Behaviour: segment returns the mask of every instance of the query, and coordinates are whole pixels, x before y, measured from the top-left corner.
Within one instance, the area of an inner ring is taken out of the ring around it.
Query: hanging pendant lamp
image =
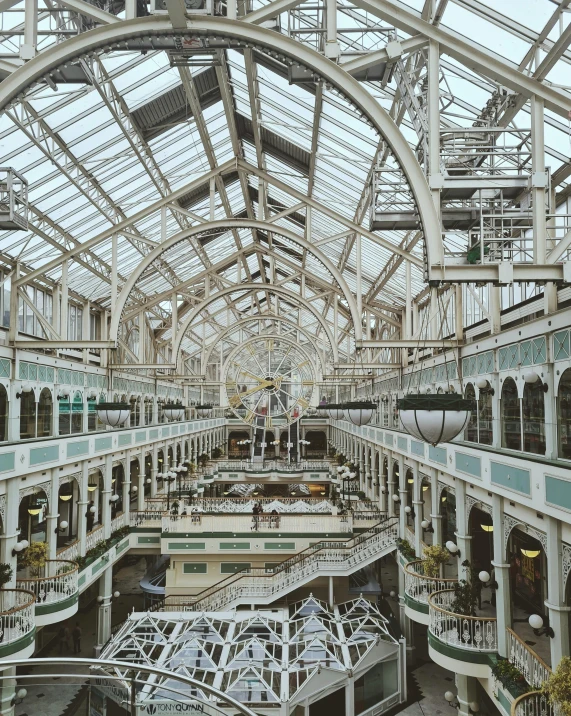
[[[369,401],[354,401],[343,404],[343,415],[344,419],[356,425],[360,426],[368,424],[370,422],[377,407],[376,403]]]
[[[332,420],[339,420],[343,419],[343,405],[341,404],[331,403],[326,406],[329,418]]]
[[[184,406],[179,403],[164,403],[162,407],[163,415],[170,421],[179,420],[184,417]]]
[[[202,405],[197,405],[196,408],[197,417],[202,418],[207,418],[211,416],[213,411],[213,405],[204,404]]]
[[[475,400],[464,399],[460,395],[440,393],[442,394],[413,394],[397,400],[401,424],[406,432],[415,437],[434,446],[440,443],[450,441],[462,432],[470,418],[471,412],[476,406]]]
[[[129,419],[131,412],[131,405],[127,403],[113,402],[101,402],[96,405],[96,412],[98,417],[101,422],[111,427],[117,427],[123,424]]]

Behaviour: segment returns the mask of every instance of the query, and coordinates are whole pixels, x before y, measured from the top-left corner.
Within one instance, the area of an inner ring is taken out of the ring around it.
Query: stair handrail
[[[393,517],[382,521],[365,531],[346,540],[324,540],[316,543],[280,563],[269,573],[263,568],[244,568],[194,595],[186,595],[180,594],[165,596],[163,600],[156,603],[151,607],[151,611],[159,611],[167,605],[169,598],[177,599],[188,598],[189,605],[195,606],[200,602],[225,589],[231,584],[247,577],[257,576],[271,578],[282,572],[290,569],[301,562],[321,551],[328,549],[349,550],[362,544],[375,537],[380,533],[386,531],[398,525],[398,519]]]

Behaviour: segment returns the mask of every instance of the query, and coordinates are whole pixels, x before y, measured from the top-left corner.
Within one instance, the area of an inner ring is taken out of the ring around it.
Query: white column
[[[548,567],[547,574],[548,596],[545,604],[549,613],[549,626],[553,629],[554,637],[550,639],[551,657],[551,662],[554,666],[560,663],[562,657],[570,655],[569,622],[569,614],[571,607],[566,605],[565,592],[565,584],[562,577],[563,573],[561,538],[561,523],[553,517],[545,516],[547,531],[547,559]]]
[[[113,566],[109,565],[103,572],[99,580],[99,597],[103,598],[99,604],[97,612],[97,642],[94,648],[94,658],[98,657],[102,648],[109,639],[111,635],[112,615],[112,574]]]
[[[512,626],[512,612],[510,582],[510,566],[506,561],[503,531],[504,512],[503,507],[503,499],[500,495],[492,494],[492,521],[494,526],[493,535],[494,558],[492,564],[494,571],[494,578],[497,583],[496,596],[496,610],[498,641],[498,652],[500,656],[508,657],[506,628]]]
[[[457,545],[459,549],[458,564],[458,574],[460,579],[469,579],[469,568],[462,567],[462,563],[466,560],[471,561],[471,537],[468,533],[468,526],[466,516],[466,484],[462,479],[457,479],[455,484],[456,492],[456,530]]]
[[[48,559],[52,560],[56,559],[57,549],[57,537],[56,528],[58,527],[59,519],[59,478],[57,468],[51,471],[51,482],[49,490],[49,512],[46,519],[46,527],[48,551]]]

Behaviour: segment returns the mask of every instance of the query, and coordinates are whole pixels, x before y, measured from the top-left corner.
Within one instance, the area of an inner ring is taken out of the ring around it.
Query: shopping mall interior
[[[571,716],[571,0],[0,0],[0,716],[438,716]]]

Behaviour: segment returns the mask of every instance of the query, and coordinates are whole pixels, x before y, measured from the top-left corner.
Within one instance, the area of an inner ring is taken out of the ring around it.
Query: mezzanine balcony
[[[75,614],[78,609],[78,574],[79,568],[78,563],[60,559],[46,560],[45,565],[33,570],[27,568],[26,573],[21,573],[16,582],[17,588],[32,593],[35,597],[35,625],[42,626],[66,619]]]

